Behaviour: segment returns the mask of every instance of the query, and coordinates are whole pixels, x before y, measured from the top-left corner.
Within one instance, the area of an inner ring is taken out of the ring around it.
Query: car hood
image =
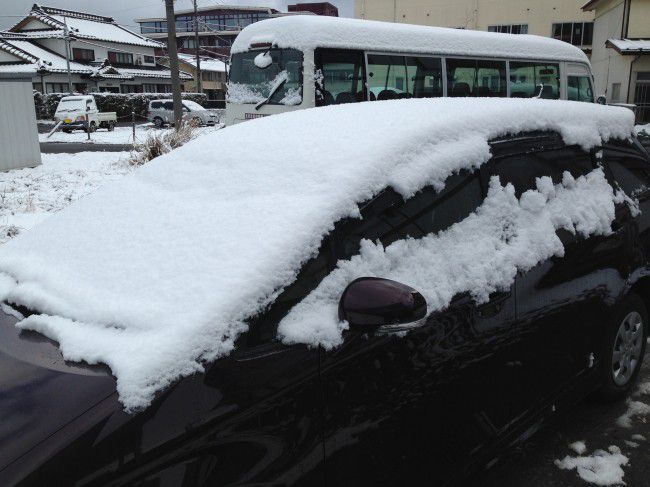
[[[4,304],[0,316],[0,401],[0,471],[80,415],[107,397],[115,393],[115,382],[106,368],[66,363],[53,342],[36,333],[21,331],[14,326],[19,316]]]

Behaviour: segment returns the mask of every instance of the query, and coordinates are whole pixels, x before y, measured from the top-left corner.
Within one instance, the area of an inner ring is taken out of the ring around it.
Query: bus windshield
[[[259,50],[233,54],[232,56],[227,99],[228,103],[249,104],[258,104],[263,102],[279,105],[299,105],[302,101],[302,87],[303,55],[301,51],[293,49],[271,49],[267,51]]]

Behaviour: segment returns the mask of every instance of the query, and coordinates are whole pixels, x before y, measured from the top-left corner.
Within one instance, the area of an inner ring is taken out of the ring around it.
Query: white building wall
[[[29,77],[4,74],[0,74],[0,120],[0,170],[6,170],[25,167],[32,167],[41,164],[40,149],[32,90],[32,83]]]
[[[622,56],[612,49],[606,47],[606,41],[611,38],[620,38],[624,14],[624,2],[619,2],[597,18],[594,28],[593,48],[591,58],[592,69],[595,77],[595,89],[597,95],[606,95],[609,102],[626,102],[628,94],[629,68],[630,58]],[[620,84],[620,96],[614,100],[616,94],[613,88],[615,84]]]
[[[151,56],[155,56],[155,49],[151,47],[137,46],[125,44],[111,43],[99,41],[89,41],[79,40],[71,43],[71,49],[77,48],[84,49],[89,49],[94,50],[95,60],[102,61],[108,58],[108,52],[113,51],[120,52],[125,51],[134,55],[134,62],[137,56],[142,57],[142,67],[155,67],[155,62],[151,63],[144,62],[144,55]],[[61,39],[43,39],[35,42],[65,57],[65,42]]]

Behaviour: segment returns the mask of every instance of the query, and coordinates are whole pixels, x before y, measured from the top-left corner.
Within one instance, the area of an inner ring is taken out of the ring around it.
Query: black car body
[[[343,219],[322,243],[319,254],[304,265],[298,277],[263,315],[250,321],[250,330],[239,338],[236,352],[211,364],[206,372],[181,380],[157,397],[147,410],[131,415],[122,411],[110,373],[100,367],[84,367],[64,363],[53,343],[31,332],[18,332],[12,310],[6,307],[0,323],[0,415],[0,485],[130,485],[134,486],[295,485],[457,485],[468,475],[492,464],[506,448],[530,437],[544,422],[611,380],[612,331],[618,329],[621,313],[632,305],[644,320],[643,343],[650,295],[650,156],[636,141],[612,141],[590,152],[566,144],[554,133],[527,133],[491,141],[493,159],[476,171],[452,176],[440,194],[428,187],[406,202],[389,188],[362,206],[363,219]],[[557,183],[565,170],[578,177],[602,165],[611,184],[637,199],[642,213],[636,214],[625,201],[618,204],[612,234],[584,239],[560,230],[566,256],[554,257],[518,277],[508,292],[494,294],[488,303],[478,305],[467,295],[457,295],[450,306],[409,331],[380,327],[351,327],[341,347],[330,350],[278,343],[276,335],[277,322],[333,269],[337,261],[357,254],[362,237],[388,243],[442,230],[473,212],[486,196],[488,178],[495,175],[513,184],[518,194],[534,186],[536,177],[551,176]],[[415,219],[430,211],[438,212],[429,229],[413,224]],[[634,382],[635,375],[618,391],[624,395]]]

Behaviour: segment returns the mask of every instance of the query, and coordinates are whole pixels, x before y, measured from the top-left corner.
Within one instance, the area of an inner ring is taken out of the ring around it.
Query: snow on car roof
[[[38,331],[57,341],[67,360],[107,363],[116,377],[120,399],[127,409],[145,408],[159,391],[178,378],[203,370],[203,363],[228,354],[247,327],[245,320],[261,312],[295,277],[302,264],[316,252],[324,235],[343,217],[359,215],[359,205],[389,185],[407,197],[430,183],[440,189],[449,175],[464,168],[475,168],[490,159],[489,139],[536,129],[559,131],[566,143],[590,148],[611,137],[626,138],[632,135],[634,118],[630,110],[593,104],[530,99],[414,99],[324,107],[272,116],[229,127],[193,141],[75,203],[0,248],[0,297],[44,314],[31,316],[18,326]]]
[[[517,35],[423,26],[354,19],[348,19],[319,16],[290,16],[264,20],[250,25],[243,29],[233,43],[231,52],[236,53],[249,50],[252,44],[271,43],[281,48],[294,48],[304,50],[322,47],[394,52],[433,53],[444,55],[467,55],[538,60],[562,60],[588,63],[588,59],[582,50],[568,43],[545,37],[530,35]]]

